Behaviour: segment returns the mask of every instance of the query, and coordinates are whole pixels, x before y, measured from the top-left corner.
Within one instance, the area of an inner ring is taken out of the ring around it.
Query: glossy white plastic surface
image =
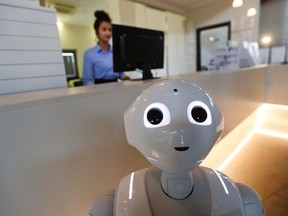
[[[223,129],[223,118],[218,108],[211,98],[200,88],[188,82],[176,80],[163,80],[152,85],[140,95],[125,113],[125,128],[126,134],[129,144],[133,145],[155,166],[168,172],[177,173],[190,170],[199,165],[207,155],[220,136]],[[150,123],[147,115],[150,110],[157,110],[162,112],[162,121],[157,124],[154,122]],[[200,113],[199,119],[202,113],[207,116],[197,120],[197,108]],[[191,115],[192,110],[196,110],[196,118]]]
[[[118,187],[117,192],[115,195],[114,210],[114,216],[130,216],[134,215],[141,216],[153,216],[146,191],[145,180],[146,169],[134,172],[122,179]]]

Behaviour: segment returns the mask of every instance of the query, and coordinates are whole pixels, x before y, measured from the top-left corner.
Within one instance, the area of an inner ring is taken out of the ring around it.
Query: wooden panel
[[[64,64],[60,63],[59,64],[55,64],[37,65],[24,65],[26,66],[20,65],[10,65],[6,66],[0,65],[0,80],[7,79],[15,79],[32,77],[51,76],[57,75],[61,75],[65,74]]]
[[[37,64],[56,63],[63,63],[63,60],[62,53],[57,51],[1,51],[0,49],[0,65],[7,65],[28,64]]]
[[[61,51],[61,46],[60,42],[58,38],[37,38],[31,37],[11,36],[1,36],[0,34],[0,42],[1,40],[0,46],[0,50],[56,50]]]
[[[27,7],[32,8],[39,8],[39,1],[35,0],[0,0],[0,4],[2,4],[12,6],[10,5],[15,6],[22,7],[29,8]]]
[[[27,8],[24,9],[20,7],[15,6],[1,5],[0,3],[0,20],[11,20],[25,22],[35,22],[39,23],[56,24],[56,18],[55,11],[51,10],[52,11],[42,10],[40,9],[42,8],[36,9],[31,9]],[[17,16],[14,15],[17,14]],[[38,18],[41,17],[41,19]]]
[[[0,95],[13,93],[18,92],[32,91],[35,90],[43,89],[62,88],[60,87],[66,88],[67,86],[66,81],[66,77],[63,75],[59,76],[49,77],[31,78],[27,79],[5,80],[0,80]]]
[[[30,5],[11,5],[8,3],[5,4],[0,0],[0,94],[8,94],[28,91],[32,91],[53,88],[67,87],[66,77],[58,31],[56,24],[56,15],[55,10],[48,9],[35,5],[30,7]]]
[[[48,37],[52,37],[57,38],[59,37],[58,30],[56,26],[56,24],[52,25],[48,24],[42,24],[30,23],[18,22],[14,21],[0,20],[0,35],[8,35],[27,36]]]

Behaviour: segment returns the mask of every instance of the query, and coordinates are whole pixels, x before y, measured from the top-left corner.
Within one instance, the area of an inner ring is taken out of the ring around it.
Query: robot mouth
[[[180,151],[185,151],[189,149],[189,147],[174,147],[175,150]]]

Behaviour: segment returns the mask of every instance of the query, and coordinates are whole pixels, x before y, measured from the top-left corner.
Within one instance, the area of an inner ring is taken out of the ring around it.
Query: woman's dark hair
[[[111,23],[111,20],[109,16],[106,12],[102,10],[101,11],[97,10],[99,11],[95,11],[94,15],[96,19],[94,23],[94,28],[97,34],[98,34],[98,29],[101,23],[102,22],[106,22]]]

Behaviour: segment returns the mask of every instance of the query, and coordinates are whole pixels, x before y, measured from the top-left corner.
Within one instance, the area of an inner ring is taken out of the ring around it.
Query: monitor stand
[[[161,77],[153,77],[153,75],[151,71],[151,67],[149,63],[145,64],[143,64],[142,67],[142,78],[131,79],[131,81],[139,81],[153,79],[158,79]]]
[[[143,78],[141,79],[145,80],[149,79],[153,79],[153,74],[152,76],[151,68],[150,64],[143,64],[142,66],[143,74]]]

